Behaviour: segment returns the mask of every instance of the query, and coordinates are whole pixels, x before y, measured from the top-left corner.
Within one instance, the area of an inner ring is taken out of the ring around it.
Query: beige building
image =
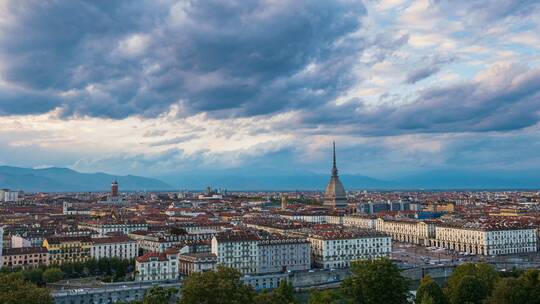
[[[394,241],[416,244],[425,246],[430,238],[435,238],[435,225],[431,222],[421,221],[412,219],[396,218],[378,218],[375,222],[375,228],[376,230],[387,234],[391,236]]]
[[[365,229],[375,229],[376,218],[374,217],[359,215],[345,215],[342,220],[342,224],[345,226],[350,227],[355,227]]]
[[[4,249],[2,255],[0,255],[0,267],[11,268],[32,268],[40,266],[49,266],[49,255],[47,249],[43,247],[22,247],[20,248],[16,248]]]
[[[206,252],[201,252],[199,253],[191,253],[181,254],[178,256],[179,264],[179,271],[181,274],[188,275],[192,273],[201,272],[211,271],[215,269],[217,261],[216,255]]]

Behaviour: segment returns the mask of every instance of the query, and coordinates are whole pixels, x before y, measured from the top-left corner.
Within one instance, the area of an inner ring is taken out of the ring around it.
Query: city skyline
[[[4,144],[0,152],[0,165],[37,168],[66,167],[83,172],[105,172],[117,175],[131,174],[158,178],[176,186],[191,174],[202,180],[216,176],[247,178],[262,173],[275,179],[302,178],[302,174],[328,175],[332,141],[337,141],[341,174],[346,184],[348,176],[366,176],[386,182],[420,176],[419,180],[440,180],[441,185],[461,176],[479,180],[502,180],[502,184],[521,179],[540,180],[539,131],[540,91],[540,39],[539,4],[534,1],[332,1],[326,2],[274,1],[156,1],[99,3],[83,1],[1,1],[0,10],[0,139]]]

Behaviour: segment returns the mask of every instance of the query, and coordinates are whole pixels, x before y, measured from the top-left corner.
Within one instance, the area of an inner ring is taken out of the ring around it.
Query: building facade
[[[505,229],[501,228],[496,229],[488,227],[476,228],[470,228],[461,226],[449,225],[436,225],[436,238],[430,241],[429,245],[472,254],[485,255],[499,255],[534,252],[537,250],[537,230],[534,228],[509,228]]]
[[[212,253],[216,255],[217,259],[217,265],[221,265],[237,269],[241,274],[252,274],[257,272],[258,268],[258,244],[260,239],[257,234],[246,232],[238,232],[236,233],[226,232],[224,233],[220,233],[213,237],[211,247],[212,245]]]
[[[130,259],[138,257],[138,245],[137,241],[131,239],[126,236],[115,236],[113,237],[109,237],[93,238],[92,240],[91,257],[95,259],[110,258]]]
[[[11,268],[34,268],[40,266],[49,266],[49,255],[47,249],[43,247],[22,247],[20,248],[16,248],[4,249],[2,254],[0,256],[0,267]]]
[[[387,234],[391,236],[393,240],[400,242],[422,245],[427,245],[429,240],[430,239],[435,237],[435,224],[428,222],[410,219],[398,218],[378,218],[375,223],[375,228],[376,230]]]
[[[127,235],[131,232],[136,231],[144,231],[148,230],[148,224],[143,222],[132,222],[128,221],[112,222],[106,222],[92,221],[90,222],[80,223],[78,226],[79,229],[86,229],[93,230],[97,232],[99,236],[104,236],[109,233],[116,232],[120,232]]]
[[[322,230],[311,233],[307,240],[311,243],[312,258],[315,265],[323,269],[342,268],[349,267],[352,261],[364,259],[370,259],[382,257],[387,257],[391,254],[392,246],[391,237],[387,235],[371,230],[360,230],[322,231]]]
[[[270,273],[284,271],[298,271],[309,270],[311,267],[311,251],[310,244],[306,239],[298,238],[276,237],[266,239],[262,239],[258,245],[258,273]]]
[[[151,252],[137,258],[136,261],[136,281],[154,281],[177,280],[179,275],[178,253],[174,247],[162,253]]]
[[[191,253],[181,254],[178,256],[179,262],[179,272],[184,275],[188,275],[192,273],[210,271],[215,270],[217,262],[217,258],[214,254],[206,252],[201,252],[199,253]]]
[[[61,265],[67,263],[80,262],[84,262],[91,258],[92,239],[88,236],[65,236],[63,237],[51,237],[44,240],[42,245],[49,251],[49,256],[50,264],[56,264]]]

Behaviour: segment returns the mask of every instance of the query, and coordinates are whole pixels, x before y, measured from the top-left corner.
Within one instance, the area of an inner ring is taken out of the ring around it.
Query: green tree
[[[540,304],[540,270],[528,270],[520,275],[518,278],[506,278],[502,279],[497,282],[493,291],[487,302],[489,304],[519,304],[523,303],[534,304]]]
[[[254,303],[255,294],[254,290],[250,287],[243,284],[240,280],[240,273],[235,269],[223,267],[219,267],[216,271],[200,273],[194,273],[188,276],[184,282],[181,291],[181,298],[179,302],[181,304],[229,304]]]
[[[166,288],[159,286],[155,286],[150,289],[147,292],[144,297],[143,304],[168,304],[173,295],[175,295],[178,291],[177,289],[173,288]]]
[[[451,299],[457,297],[453,294],[458,290],[458,286],[461,282],[463,278],[468,276],[472,276],[478,279],[484,290],[484,294],[487,296],[491,293],[496,283],[499,279],[499,276],[497,272],[493,267],[488,264],[484,263],[472,264],[474,263],[468,263],[457,266],[449,278],[445,288],[445,293],[448,299]]]
[[[0,303],[5,304],[18,304],[22,303],[29,304],[52,304],[53,300],[48,290],[44,288],[40,288],[31,282],[25,281],[23,275],[19,274],[7,274],[3,275],[0,275]]]
[[[59,281],[63,279],[64,275],[64,273],[61,269],[57,268],[49,268],[43,272],[43,280],[47,283],[54,283]]]
[[[390,304],[398,304],[407,303],[409,289],[407,280],[401,274],[399,268],[386,258],[381,259],[358,261],[353,262],[351,266],[352,275],[343,281],[341,290],[346,300],[353,303],[372,304],[377,304],[381,303]]]
[[[436,303],[434,299],[430,295],[426,294],[422,297],[422,300],[418,303],[423,304],[434,304]]]
[[[342,300],[341,295],[338,290],[332,290],[328,289],[330,290],[324,290],[320,291],[316,290],[311,290],[309,294],[308,304],[339,304],[343,303],[343,298]]]
[[[41,286],[44,284],[43,277],[43,270],[39,268],[35,268],[37,269],[30,269],[23,272],[25,279],[39,286]]]
[[[446,304],[447,300],[444,294],[442,288],[430,277],[432,276],[426,275],[421,281],[419,286],[417,290],[415,304],[421,304],[425,302],[425,297],[429,297],[434,304]]]
[[[450,304],[481,304],[487,296],[487,291],[485,285],[476,277],[471,275],[467,275],[463,277],[456,287],[450,299]]]
[[[298,304],[299,302],[294,293],[294,288],[291,283],[285,280],[282,280],[277,288],[276,288],[270,292],[263,292],[259,294],[255,297],[255,303],[260,304]]]

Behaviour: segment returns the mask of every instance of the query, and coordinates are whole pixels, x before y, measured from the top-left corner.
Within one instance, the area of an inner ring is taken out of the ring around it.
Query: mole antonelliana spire
[[[346,192],[340,180],[339,181],[338,171],[336,163],[336,155],[335,142],[333,142],[333,161],[332,174],[329,182],[326,188],[324,199],[324,205],[334,208],[345,208],[347,204]]]

